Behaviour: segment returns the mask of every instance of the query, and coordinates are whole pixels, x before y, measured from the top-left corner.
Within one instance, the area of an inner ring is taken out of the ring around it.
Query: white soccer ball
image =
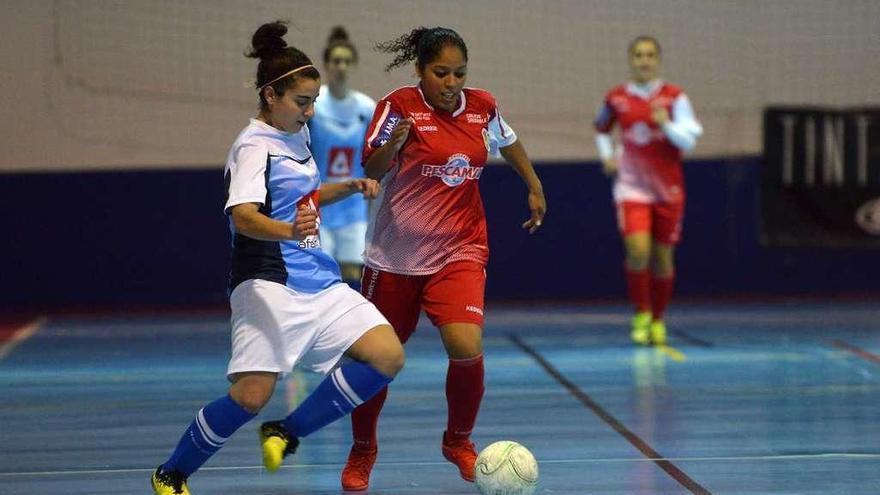
[[[538,465],[536,459],[526,447],[514,441],[497,441],[484,448],[480,453],[476,461],[475,472],[475,483],[481,495],[531,495],[537,487],[538,475]]]

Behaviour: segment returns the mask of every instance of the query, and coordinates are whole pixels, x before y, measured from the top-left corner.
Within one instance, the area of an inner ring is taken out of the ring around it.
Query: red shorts
[[[649,232],[654,240],[658,243],[670,245],[675,245],[680,241],[684,207],[683,203],[656,203],[652,204],[629,201],[617,202],[618,227],[621,233],[626,236],[631,234]]]
[[[462,261],[450,263],[434,274],[419,276],[404,275],[381,271],[365,266],[361,287],[362,294],[375,305],[388,320],[394,328],[402,342],[406,342],[414,331],[422,308],[436,327],[451,323],[472,323],[483,327],[484,292],[486,275],[483,265],[475,262]]]

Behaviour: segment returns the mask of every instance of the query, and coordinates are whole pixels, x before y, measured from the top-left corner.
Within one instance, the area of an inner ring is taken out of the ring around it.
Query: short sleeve
[[[242,144],[232,153],[226,170],[227,200],[224,209],[225,213],[229,214],[231,208],[239,204],[250,203],[265,204],[267,192],[266,181],[266,176],[268,152],[264,147],[253,144]]]
[[[507,123],[502,116],[500,110],[496,107],[492,113],[492,117],[489,121],[487,129],[489,134],[490,154],[494,156],[499,156],[499,150],[512,144],[517,140],[517,136],[511,127]]]
[[[403,111],[389,99],[383,99],[377,104],[371,121],[367,129],[365,144],[363,152],[363,162],[367,161],[374,151],[382,146],[390,139],[393,130],[403,117]]]
[[[610,102],[610,98],[606,97],[600,109],[594,122],[594,126],[597,131],[601,133],[607,133],[611,131],[616,121],[616,112]]]

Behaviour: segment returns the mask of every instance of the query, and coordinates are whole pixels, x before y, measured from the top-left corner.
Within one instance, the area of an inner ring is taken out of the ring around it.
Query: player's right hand
[[[399,151],[405,142],[407,138],[414,121],[411,117],[399,121],[393,130],[386,146],[391,146],[395,151]]]
[[[315,210],[305,205],[301,205],[297,211],[293,224],[293,238],[297,241],[301,241],[312,235],[317,235],[318,232],[317,227],[318,212]]]
[[[616,160],[614,157],[602,160],[602,166],[604,174],[609,177],[614,177],[617,173],[618,165]]]

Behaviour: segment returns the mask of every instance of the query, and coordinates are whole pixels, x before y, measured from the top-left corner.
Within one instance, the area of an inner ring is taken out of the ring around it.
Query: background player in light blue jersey
[[[279,376],[299,365],[328,375],[298,407],[282,420],[265,422],[258,428],[265,467],[270,471],[278,470],[284,457],[294,452],[300,439],[338,419],[385,387],[403,366],[403,348],[389,323],[370,302],[342,282],[337,264],[320,248],[320,202],[331,203],[357,193],[375,197],[379,184],[367,178],[322,185],[308,145],[309,133],[305,123],[314,115],[314,103],[320,88],[320,75],[307,56],[282,40],[288,28],[281,21],[262,25],[253,36],[250,57],[259,58],[256,86],[260,101],[260,112],[237,137],[228,155],[225,172],[227,200],[224,208],[229,217],[233,236],[230,290],[232,355],[227,370],[229,392],[200,409],[168,459],[151,476],[155,495],[189,495],[186,479],[224,445],[231,435],[259,412],[270,399]]]
[[[344,181],[363,176],[361,157],[365,131],[375,109],[375,101],[368,96],[349,87],[349,75],[358,62],[358,53],[344,28],[338,25],[331,30],[323,56],[326,84],[321,87],[320,96],[315,104],[315,116],[309,122],[312,152],[321,174],[322,181],[330,183]],[[340,266],[343,279],[355,288],[359,286],[363,264],[363,255],[367,222],[367,203],[362,195],[354,195],[321,210],[321,243],[324,251],[334,257]]]

